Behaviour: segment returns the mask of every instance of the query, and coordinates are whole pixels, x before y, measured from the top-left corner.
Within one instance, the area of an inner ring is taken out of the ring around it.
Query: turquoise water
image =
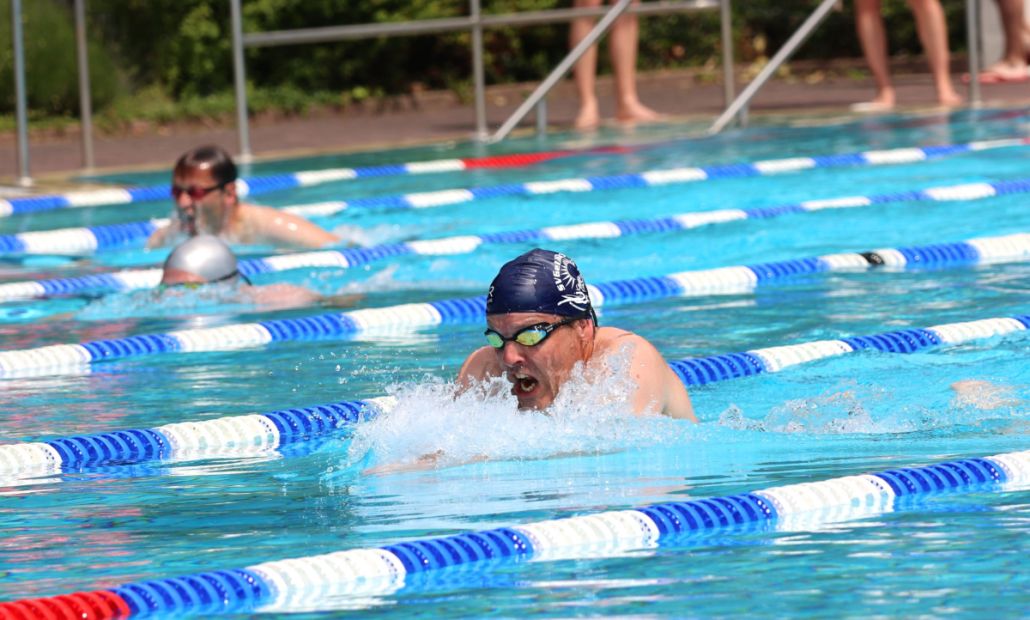
[[[99,364],[80,374],[2,380],[0,443],[202,420],[391,394],[400,400],[392,414],[330,437],[263,454],[105,467],[0,484],[0,599],[46,596],[124,583],[669,501],[740,493],[774,486],[1027,449],[1030,389],[1027,336],[1018,334],[904,355],[864,352],[691,390],[701,424],[631,417],[608,399],[618,387],[569,386],[575,395],[546,416],[517,414],[507,399],[453,401],[449,384],[466,353],[482,343],[481,325],[452,326],[337,341],[291,342],[259,350],[145,357]],[[1026,557],[1030,493],[1018,490],[925,497],[887,514],[787,531],[724,531],[606,557],[450,569],[415,579],[404,590],[370,597],[330,597],[312,604],[309,614],[468,617],[624,615],[643,616],[808,615],[818,617],[1018,617],[1028,612]],[[1030,265],[1017,263],[934,270],[821,274],[797,277],[742,294],[664,300],[605,308],[600,321],[639,332],[670,360],[1027,312]],[[498,199],[410,212],[348,212],[318,221],[328,228],[358,227],[369,242],[385,242],[792,202],[1030,176],[1030,147],[967,154],[918,164],[828,170],[642,189]],[[1012,195],[969,202],[910,202],[745,221],[682,232],[550,244],[576,259],[589,282],[1030,231],[1026,195]],[[596,144],[663,142],[626,156],[575,157],[525,169],[351,181],[267,196],[274,205],[818,154],[1030,136],[1026,111],[985,111],[939,117],[892,117],[860,121],[808,120],[736,130],[718,138],[690,138],[695,128],[661,127],[638,134],[600,133]],[[231,291],[189,301],[140,291],[90,299],[74,298],[0,304],[0,350],[321,313],[324,308],[271,313],[240,305]],[[482,294],[499,265],[529,245],[489,245],[468,256],[405,257],[355,270],[301,270],[259,277],[259,284],[283,280],[330,293],[360,293],[363,308]],[[162,253],[126,250],[81,260],[53,258],[3,265],[4,282],[159,262]],[[170,205],[136,205],[27,216],[0,221],[1,233],[135,220],[167,214]],[[249,174],[476,155],[470,144],[262,164]],[[990,382],[996,402],[965,403],[950,386],[965,379]],[[507,153],[585,145],[583,138],[559,136],[505,144]],[[427,471],[372,473],[440,449],[442,466]],[[162,182],[160,173],[119,177],[134,184]]]

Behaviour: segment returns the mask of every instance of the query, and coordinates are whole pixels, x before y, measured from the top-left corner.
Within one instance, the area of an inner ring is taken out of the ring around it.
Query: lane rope
[[[392,409],[396,403],[392,397],[385,396],[361,400],[340,402],[253,415],[229,416],[201,422],[181,422],[148,429],[131,429],[53,439],[45,441],[0,445],[0,478],[47,474],[109,464],[121,464],[155,460],[189,460],[203,457],[253,454],[273,450],[335,431]],[[684,384],[690,387],[780,371],[801,364],[866,350],[905,354],[943,345],[952,345],[1030,330],[1030,314],[1011,317],[990,318],[873,334],[754,349],[747,351],[671,361],[669,365]]]
[[[906,508],[910,499],[947,493],[982,491],[1000,492],[1025,486],[1030,479],[1030,450],[940,462],[932,464],[767,488],[741,494],[663,503],[430,538],[415,539],[373,548],[356,549],[256,564],[238,569],[215,570],[174,577],[132,582],[106,589],[0,603],[0,618],[120,618],[147,615],[211,614],[232,612],[306,610],[331,597],[392,593],[406,586],[414,576],[460,565],[484,572],[499,563],[546,561],[584,557],[615,557],[631,550],[654,549],[684,536],[715,532],[748,531],[760,527],[784,531],[808,530],[826,522],[865,517]]]
[[[506,196],[527,196],[571,192],[604,191],[687,183],[722,178],[741,178],[801,171],[813,168],[910,163],[939,158],[952,154],[1030,144],[1030,138],[933,147],[909,148],[814,157],[802,157],[741,164],[656,170],[639,173],[543,181],[361,198],[345,201],[331,201],[282,207],[284,211],[311,218],[327,217],[349,209],[417,209],[432,208]],[[167,223],[167,218],[109,225],[37,231],[0,236],[0,254],[81,254],[107,248],[140,245],[153,231]],[[1026,180],[1013,182],[971,184],[969,191],[980,191],[983,197],[1026,190]],[[919,192],[902,192],[860,199],[876,202],[906,200],[941,200],[931,193],[924,196]],[[807,210],[799,205],[789,206]]]
[[[426,174],[481,169],[498,169],[530,166],[555,159],[579,155],[595,155],[628,152],[624,147],[606,146],[591,149],[573,150],[569,149],[541,152],[465,158],[446,159],[350,168],[329,168],[274,175],[255,176],[237,179],[239,196],[253,196],[278,191],[362,178]],[[150,202],[164,200],[169,197],[169,185],[163,184],[134,188],[113,188],[75,192],[65,194],[18,197],[0,201],[0,217],[53,210]]]
[[[309,316],[133,336],[74,344],[51,345],[21,350],[0,351],[0,377],[73,369],[96,362],[158,354],[223,351],[260,347],[279,342],[333,338],[386,330],[425,328],[440,325],[481,321],[485,313],[485,295]],[[1030,232],[1010,235],[972,239],[968,241],[825,255],[750,265],[689,271],[588,285],[589,294],[594,307],[645,301],[676,296],[745,293],[773,281],[792,276],[825,272],[865,270],[871,267],[887,266],[891,268],[966,265],[988,262],[1019,261],[1030,259]]]
[[[284,254],[263,258],[240,260],[239,270],[246,276],[312,267],[350,268],[390,258],[408,255],[432,256],[471,253],[481,245],[558,241],[592,238],[605,238],[688,230],[698,227],[745,220],[762,220],[829,209],[852,208],[896,202],[923,201],[970,201],[1005,195],[1030,192],[1030,178],[999,182],[949,185],[870,196],[853,196],[811,200],[793,204],[745,209],[725,209],[677,214],[659,218],[605,221],[502,232],[385,244],[369,247]],[[120,225],[26,233],[0,238],[0,255],[6,250],[22,254],[84,254],[143,241],[166,220],[155,220],[137,225]],[[161,269],[149,268],[62,278],[0,284],[0,302],[84,291],[99,292],[155,288],[160,281]]]

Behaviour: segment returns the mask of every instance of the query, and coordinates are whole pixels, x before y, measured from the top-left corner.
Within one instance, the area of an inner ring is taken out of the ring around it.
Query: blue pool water
[[[618,403],[620,385],[571,385],[549,416],[517,413],[510,399],[453,399],[451,381],[466,353],[482,344],[482,324],[456,324],[335,340],[297,341],[243,351],[157,355],[100,363],[72,372],[0,380],[0,444],[249,414],[392,394],[398,406],[375,420],[276,451],[96,467],[58,474],[0,478],[0,601],[100,589],[118,584],[664,502],[742,493],[764,488],[1027,449],[1030,430],[1030,369],[1026,332],[901,355],[866,351],[690,390],[701,424],[632,417]],[[662,546],[545,562],[474,565],[417,578],[397,592],[317,597],[302,610],[311,615],[558,617],[597,615],[647,616],[1020,617],[1030,610],[1026,559],[1030,496],[1026,488],[921,497],[883,514],[786,530],[753,529],[676,538]],[[601,321],[648,337],[668,360],[1029,313],[1030,264],[1010,263],[933,269],[877,270],[797,276],[766,285],[752,293],[666,299],[603,308]],[[651,188],[502,198],[416,211],[350,211],[316,221],[328,228],[359,232],[364,242],[378,243],[733,208],[766,207],[812,200],[1030,177],[1030,147],[1016,147],[891,166],[839,168]],[[1029,195],[1014,194],[964,202],[911,201],[735,222],[686,231],[548,244],[576,259],[588,283],[1030,231]],[[635,134],[601,133],[592,142],[643,145],[629,155],[585,155],[520,169],[354,180],[262,196],[262,202],[277,206],[371,196],[769,159],[1029,136],[1030,112],[987,110],[932,117],[890,117],[863,120],[803,119],[736,130],[715,138],[690,138],[693,128],[662,127]],[[0,351],[323,313],[326,308],[266,312],[239,302],[230,290],[190,300],[136,291],[0,304]],[[259,276],[257,283],[290,282],[328,294],[357,294],[359,309],[480,295],[500,265],[531,245],[487,245],[468,255],[399,258],[354,269],[306,269]],[[43,257],[3,262],[2,282],[72,275],[159,262],[164,253],[129,248],[82,259]],[[167,215],[169,204],[143,204],[35,214],[0,220],[0,234],[137,220]],[[470,144],[255,164],[247,175],[475,155]],[[587,146],[591,140],[560,135],[507,143],[499,153]],[[390,471],[440,450],[440,466],[422,471]],[[164,181],[164,171],[113,179],[137,185]],[[982,382],[965,398],[952,385],[961,380]]]

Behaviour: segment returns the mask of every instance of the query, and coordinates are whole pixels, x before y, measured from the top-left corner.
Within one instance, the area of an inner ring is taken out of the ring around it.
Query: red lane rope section
[[[52,620],[100,620],[129,618],[131,611],[126,601],[112,592],[102,591],[84,592],[47,598],[26,599],[12,602],[0,602],[0,620],[35,620],[39,619]]]
[[[479,169],[528,166],[554,159],[578,155],[595,154],[623,154],[637,150],[631,147],[611,146],[602,147],[580,150],[565,150],[480,157],[460,159],[467,169]]]

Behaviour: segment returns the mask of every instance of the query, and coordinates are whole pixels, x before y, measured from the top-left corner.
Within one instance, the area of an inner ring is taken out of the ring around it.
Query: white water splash
[[[459,395],[456,383],[430,378],[418,383],[391,386],[387,391],[398,400],[392,411],[356,428],[348,454],[349,465],[361,462],[376,471],[432,468],[484,460],[534,459],[573,454],[595,454],[682,441],[683,433],[695,425],[661,416],[640,417],[633,415],[627,399],[631,380],[626,372],[620,372],[627,360],[616,355],[610,360],[612,376],[588,378],[579,365],[561,389],[554,403],[544,411],[520,411],[508,380],[497,378],[480,384]]]

